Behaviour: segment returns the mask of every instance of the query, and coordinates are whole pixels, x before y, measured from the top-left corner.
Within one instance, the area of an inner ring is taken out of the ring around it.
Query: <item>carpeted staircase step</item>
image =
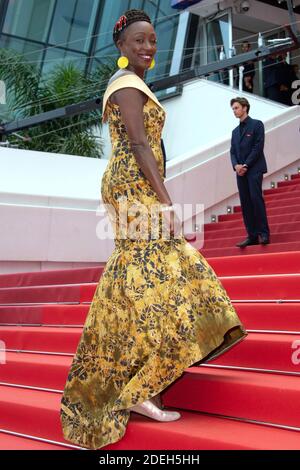
[[[291,303],[263,302],[232,302],[246,328],[256,330],[263,330],[300,332],[299,311],[300,313],[300,303],[295,302]],[[83,327],[89,310],[89,304],[73,306],[63,305],[44,306],[45,311],[42,317],[39,315],[39,321],[34,326],[73,326]],[[16,307],[9,306],[7,307],[0,307],[0,326],[11,326],[16,325],[33,326],[34,312],[36,308],[40,310],[40,306],[23,307],[25,306]]]
[[[300,438],[300,379],[296,376],[283,376],[279,374],[264,374],[260,372],[254,372],[197,367],[193,367],[186,370],[173,386],[162,393],[162,402],[167,407],[224,415],[287,426],[299,428],[299,440]]]
[[[264,194],[264,198],[266,202],[277,201],[287,200],[291,200],[291,201],[295,198],[300,198],[300,188],[296,191],[290,191],[282,192],[270,193]]]
[[[292,186],[287,186],[279,187],[264,189],[263,192],[264,196],[268,195],[277,194],[285,194],[292,193],[300,191],[300,186],[294,185],[290,185]]]
[[[258,278],[255,276],[241,276],[221,277],[219,278],[227,291],[229,296],[233,300],[256,300],[291,299],[300,299],[300,273],[294,274],[286,274],[262,275]]]
[[[86,301],[90,301],[95,291],[98,282],[69,285],[60,285],[20,287],[16,288],[0,288],[0,305],[9,304],[24,303],[22,304],[29,303],[64,302],[69,303],[73,302],[78,304]]]
[[[288,217],[287,221],[293,221],[293,216],[300,214],[300,207],[291,208],[290,206],[286,206],[278,209],[273,208],[268,210],[267,214],[269,222],[273,224],[274,220],[278,221],[283,224],[283,217]],[[219,222],[228,221],[243,221],[242,214],[241,212],[236,212],[220,215],[219,214],[218,220]],[[273,219],[273,217],[280,217],[276,219]]]
[[[295,208],[296,212],[298,210],[299,212],[300,202],[300,198],[295,198],[293,199],[282,199],[273,201],[266,200],[265,202],[267,213],[267,214],[272,213],[274,213],[274,209],[279,209],[288,207],[291,209]],[[241,205],[237,205],[233,207],[234,212],[242,212]]]
[[[234,366],[238,367],[277,371],[292,372],[298,374],[300,373],[299,356],[299,334],[269,333],[260,333],[249,333],[245,339],[214,360],[206,363],[212,365]],[[300,376],[298,378],[300,383]]]
[[[241,229],[240,232],[236,234],[229,231],[227,231],[227,236],[215,238],[204,238],[204,249],[217,248],[223,247],[225,248],[235,246],[239,242],[245,238],[245,235]],[[300,241],[300,225],[297,231],[288,231],[280,233],[272,233],[270,236],[270,242],[275,244],[291,242],[296,242]]]
[[[238,213],[233,214],[219,215],[219,221],[217,222],[206,223],[204,226],[204,232],[222,230],[226,228],[244,228],[244,222],[243,224],[242,214]],[[268,222],[271,228],[274,224],[293,223],[291,222],[300,223],[300,213],[290,212],[292,213],[287,213],[275,216],[268,216]]]
[[[300,175],[296,174],[289,181],[282,181],[278,183],[278,187],[264,190],[264,193],[267,209],[268,220],[270,228],[270,244],[249,246],[243,249],[236,247],[236,243],[241,241],[247,237],[242,215],[241,206],[235,206],[232,213],[224,214],[217,216],[218,222],[204,224],[204,233],[193,233],[194,237],[189,237],[188,241],[208,259],[220,257],[233,257],[243,255],[249,255],[300,251]]]
[[[200,366],[187,368],[182,376],[163,392],[163,402],[168,406],[182,410],[182,420],[170,423],[160,423],[133,413],[124,438],[104,449],[300,449],[300,365],[299,361],[300,251],[300,173],[285,181],[280,181],[277,188],[264,190],[271,235],[271,245],[252,246],[242,249],[232,246],[246,237],[240,206],[235,206],[232,214],[220,215],[218,223],[204,224],[205,247],[192,243],[206,258],[219,277],[249,334],[247,338],[216,359]],[[59,417],[61,395],[104,265],[98,267],[0,275],[0,338],[6,349],[6,361],[0,368],[0,448],[51,449],[76,447],[63,439]],[[52,442],[39,442],[29,437],[45,439]],[[8,431],[23,434],[19,436],[8,435]]]
[[[246,254],[242,254],[239,256],[227,256],[211,258],[208,258],[209,263],[218,276],[231,276],[237,274],[241,276],[245,275],[282,274],[300,273],[300,251],[294,251],[296,252],[278,253],[266,253],[247,256]]]
[[[222,265],[234,266],[234,270],[230,270],[230,274],[235,273],[243,267],[243,271],[239,274],[250,273],[245,271],[245,267],[257,267],[256,261],[262,260],[260,263],[266,264],[268,262],[268,269],[272,269],[269,273],[274,273],[274,269],[279,273],[278,268],[284,263],[285,267],[291,266],[292,271],[281,271],[284,272],[295,272],[294,269],[299,265],[299,261],[300,252],[288,253],[267,253],[259,254],[254,257],[249,257],[245,256],[244,251],[238,250],[241,256],[237,258],[228,256],[207,258],[213,268],[217,262],[218,266]],[[19,273],[22,278],[24,286],[44,286],[44,279],[52,271],[46,271],[42,272],[38,272],[34,278],[32,278],[32,272],[27,272]],[[88,279],[82,278],[82,283],[98,282],[103,270],[102,268],[96,270],[96,275],[94,268],[84,268]],[[78,281],[70,282],[73,274],[76,276],[76,269],[71,269],[69,270],[64,270],[64,279],[62,276],[60,279],[64,285],[64,280],[69,281],[68,284],[76,283]],[[230,227],[234,227],[234,230],[240,230],[235,226],[236,222],[221,222],[223,223],[212,224],[208,224],[209,232],[212,227],[220,228],[219,226]],[[2,288],[16,287],[3,282]],[[54,278],[47,288],[57,284]],[[227,272],[218,271],[219,275],[226,275]],[[253,274],[258,273],[258,269],[250,272]],[[282,224],[286,228],[289,224]],[[8,275],[2,275],[4,279]],[[228,233],[224,227],[224,232]],[[16,291],[7,291],[11,293]],[[206,235],[210,237],[212,234]],[[271,265],[268,261],[270,259]]]
[[[0,327],[0,335],[6,346],[7,361],[12,360],[11,365],[8,361],[0,370],[0,381],[4,382],[18,380],[16,374],[21,374],[20,379],[29,380],[29,385],[34,386],[36,381],[43,380],[44,375],[36,372],[39,356],[49,356],[50,363],[47,380],[56,380],[50,376],[51,365],[53,371],[58,374],[57,376],[62,382],[56,384],[59,389],[62,385],[64,375],[62,368],[68,363],[66,358],[73,357],[78,345],[82,329],[62,328],[52,328],[42,327],[38,328],[20,327]],[[209,364],[215,364],[294,372],[299,373],[300,369],[295,358],[297,345],[297,334],[279,333],[253,333],[249,332],[248,336],[242,341],[213,361],[209,361]],[[22,370],[17,370],[17,363],[24,362],[23,366],[25,371],[26,358],[28,363],[26,367],[33,371],[25,377]],[[47,357],[40,357],[42,364],[47,361]],[[36,352],[41,353],[35,357]],[[63,359],[59,356],[61,352]],[[22,351],[26,353],[24,357]]]
[[[204,242],[206,243],[212,240],[221,240],[230,238],[237,237],[241,239],[246,236],[245,229],[241,224],[239,226],[229,227],[214,231],[210,230],[206,230],[204,234]],[[270,225],[271,238],[272,242],[278,241],[278,236],[285,237],[286,239],[286,234],[294,233],[298,234],[300,230],[300,222],[286,222],[286,223]]]
[[[10,274],[0,274],[0,288],[9,287],[43,286],[62,284],[77,284],[94,282],[98,280],[103,270],[103,267],[99,266],[100,267],[78,268],[63,270],[53,270],[30,272],[25,272]]]
[[[201,247],[197,246],[197,243],[193,244],[203,255],[206,258],[218,257],[227,256],[240,256],[242,252],[246,255],[268,253],[273,253],[295,251],[300,251],[300,241],[296,242],[277,243],[273,243],[264,246],[260,244],[261,245],[248,246],[242,249],[234,246],[230,247],[222,248],[216,248],[204,249]],[[244,239],[243,237],[241,241]]]
[[[69,444],[71,443],[64,440],[60,429],[59,416],[61,393],[59,393],[7,386],[0,385],[0,404],[1,428],[10,431],[16,431],[20,433]]]
[[[201,413],[181,411],[182,418],[172,423],[160,423],[166,425],[157,428],[158,423],[138,415],[135,416],[134,429],[135,433],[133,434],[133,427],[129,428],[123,440],[104,448],[104,450],[141,449],[174,449],[215,450],[272,450],[299,449],[300,441],[299,431],[272,427],[266,424],[250,423],[243,420],[238,420]]]
[[[45,325],[58,325],[79,326],[83,326],[86,317],[89,309],[89,304],[66,305],[60,304],[45,305],[39,304],[41,305],[32,305],[28,306],[20,305],[16,305],[0,306],[0,324],[19,324],[40,326]]]
[[[290,180],[282,181],[278,182],[277,185],[278,188],[285,187],[290,187],[299,185],[300,187],[300,179],[298,178],[294,178]]]
[[[46,354],[7,352],[6,355],[6,362],[0,370],[0,382],[2,383],[19,385],[49,389],[56,391],[63,391],[67,377],[73,358],[73,356],[57,355],[55,353],[51,354]]]
[[[233,302],[233,305],[236,310],[241,321],[246,326],[247,330],[264,331],[296,332],[300,335],[300,302],[286,303],[273,303],[269,302],[259,303],[241,303]]]
[[[51,444],[50,443],[37,440],[7,433],[0,431],[0,450],[69,450],[70,448],[59,445]]]
[[[252,299],[300,299],[299,287],[300,279],[300,274],[283,274],[281,275],[265,275],[258,280],[253,276],[237,276],[229,278],[220,278],[228,292],[228,295],[234,300],[239,299],[243,299],[247,300]],[[0,305],[24,303],[71,302],[83,303],[84,302],[91,302],[95,293],[98,283],[92,283],[74,286],[66,285],[58,286],[40,287],[36,286],[20,288],[0,289]],[[252,247],[243,248],[245,251]]]
[[[83,328],[81,327],[73,328],[51,327],[0,326],[0,336],[5,345],[7,350],[29,351],[52,352],[73,354],[76,350]]]
[[[161,423],[135,413],[131,414],[124,437],[116,443],[102,448],[101,450],[163,449],[167,450],[176,449],[193,449],[197,450],[206,449],[242,450],[269,449],[298,449],[300,444],[300,435],[297,431],[271,427],[263,424],[251,423],[204,414],[198,412],[182,411],[182,419],[169,423]],[[63,438],[59,416],[61,394],[50,392],[0,386],[0,411],[2,428],[8,430],[53,440],[64,443],[71,443]]]

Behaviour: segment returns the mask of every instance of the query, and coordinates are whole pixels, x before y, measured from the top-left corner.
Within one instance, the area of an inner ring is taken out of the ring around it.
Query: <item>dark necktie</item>
[[[241,122],[239,126],[240,133],[240,137],[241,136],[245,128],[246,123],[245,122]]]

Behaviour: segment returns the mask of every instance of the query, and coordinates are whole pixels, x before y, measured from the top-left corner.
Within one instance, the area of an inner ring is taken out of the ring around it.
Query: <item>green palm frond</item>
[[[110,77],[117,67],[114,62],[100,65],[90,74],[86,75],[71,62],[59,65],[43,77],[37,68],[29,64],[24,63],[23,57],[15,52],[0,48],[0,79],[5,81],[7,89],[7,104],[0,109],[0,120],[6,122],[25,117],[32,116],[97,97],[102,96]],[[17,143],[19,148],[26,149],[85,156],[95,158],[101,158],[103,145],[102,139],[97,136],[101,129],[101,110],[97,109],[84,114],[52,121],[19,133],[22,135],[30,137],[32,141],[24,142],[18,140],[13,136],[9,136],[9,142]]]
[[[13,92],[14,98],[14,104],[16,108],[21,108],[24,103],[31,101],[36,100],[38,95],[38,90],[40,78],[40,73],[37,68],[23,61],[23,56],[12,50],[0,49],[0,79],[6,82],[7,93]]]

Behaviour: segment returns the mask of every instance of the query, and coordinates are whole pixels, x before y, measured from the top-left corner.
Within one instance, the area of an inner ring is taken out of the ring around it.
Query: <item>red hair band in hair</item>
[[[124,15],[122,15],[116,23],[114,29],[115,32],[119,32],[122,31],[123,28],[127,26],[127,17]]]

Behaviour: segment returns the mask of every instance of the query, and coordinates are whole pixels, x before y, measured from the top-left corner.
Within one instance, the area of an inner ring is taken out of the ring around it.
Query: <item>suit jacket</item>
[[[248,173],[254,173],[258,172],[265,173],[267,172],[267,165],[264,153],[264,149],[265,133],[263,121],[253,119],[249,116],[245,119],[245,125],[241,134],[240,133],[240,126],[238,126],[232,131],[231,147],[230,152],[233,169],[235,170],[234,166],[238,164],[248,164]]]

